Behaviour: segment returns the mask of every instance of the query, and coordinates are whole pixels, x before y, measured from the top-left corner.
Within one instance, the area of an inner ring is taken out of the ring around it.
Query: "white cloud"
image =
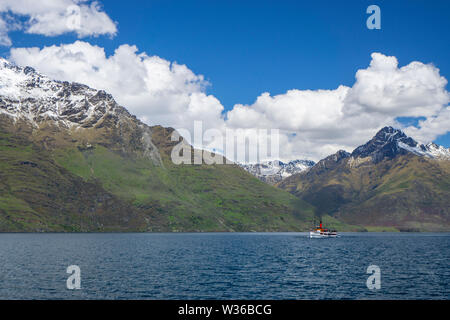
[[[448,106],[441,109],[437,114],[427,118],[427,119],[419,121],[418,127],[413,126],[409,126],[404,129],[405,133],[412,136],[423,143],[426,143],[432,141],[437,137],[446,133],[449,132],[450,124],[450,107]]]
[[[232,111],[228,112],[228,125],[235,127],[274,127],[290,131],[313,130],[317,128],[336,125],[336,120],[342,117],[344,104],[343,101],[348,92],[349,88],[341,85],[337,90],[290,90],[283,94],[277,95],[273,97],[268,93],[264,93],[257,98],[255,103],[250,106],[236,105]]]
[[[0,17],[0,45],[3,46],[11,46],[12,43],[11,40],[8,35],[8,26],[5,20]]]
[[[8,13],[4,13],[2,14],[0,10],[0,46],[11,46],[12,42],[8,34],[8,32],[21,29],[21,26],[12,15]]]
[[[90,86],[108,91],[123,105],[148,124],[157,124],[192,130],[194,120],[203,120],[204,129],[216,128],[223,132],[227,128],[257,128],[280,129],[280,155],[283,160],[298,158],[320,159],[340,149],[351,151],[357,146],[368,141],[382,126],[397,125],[396,117],[425,117],[419,124],[419,128],[409,127],[404,129],[415,138],[422,142],[433,140],[438,136],[447,132],[450,115],[448,104],[450,99],[445,87],[447,82],[433,65],[414,62],[399,68],[396,58],[374,53],[369,67],[356,72],[356,81],[352,87],[340,86],[333,90],[290,90],[283,94],[272,96],[268,93],[263,93],[250,105],[237,104],[224,115],[224,108],[216,97],[206,94],[205,89],[208,84],[201,75],[197,75],[186,66],[170,62],[159,57],[137,52],[136,46],[122,45],[110,56],[106,56],[103,49],[85,42],[79,41],[72,44],[39,48],[23,48],[11,49],[11,59],[19,65],[29,65],[54,78],[85,83]]]
[[[196,75],[184,65],[173,63],[156,56],[150,56],[144,53],[138,53],[136,46],[122,45],[116,49],[113,55],[107,57],[103,48],[81,41],[77,41],[72,44],[46,47],[42,49],[36,48],[11,48],[11,58],[16,64],[32,66],[41,72],[55,79],[79,82],[98,89],[103,89],[113,95],[118,103],[128,108],[130,112],[134,114],[149,124],[158,124],[180,128],[192,129],[194,120],[204,120],[206,128],[219,127],[223,126],[222,112],[224,108],[215,96],[205,94],[205,87],[209,85],[201,75]]]
[[[106,35],[114,36],[117,32],[116,23],[104,12],[97,1],[85,0],[43,0],[39,1],[31,0],[2,0],[0,3],[0,14],[4,16],[7,15],[11,18],[9,23],[5,24],[5,20],[0,20],[0,45],[11,46],[11,41],[7,34],[12,29],[11,24],[19,25],[26,33],[53,36],[74,32],[79,37]],[[22,23],[20,18],[25,18],[27,21]]]
[[[382,127],[388,125],[402,126],[394,119],[398,117],[423,117],[427,119],[419,122],[419,128],[409,127],[404,129],[415,138],[422,142],[434,140],[437,136],[448,132],[449,110],[447,106],[450,100],[449,92],[445,88],[447,80],[440,76],[438,69],[432,65],[419,62],[413,62],[399,69],[397,59],[373,52],[370,66],[366,69],[357,70],[355,84],[351,87],[341,86],[334,90],[290,90],[283,94],[272,96],[264,92],[251,106],[236,105],[227,115],[228,120],[227,125],[235,127],[247,127],[260,126],[284,130],[287,140],[284,145],[285,158],[294,158],[308,155],[314,159],[321,158],[341,148],[349,151],[368,140]]]
[[[363,112],[389,114],[395,116],[407,116],[412,117],[431,116],[437,113],[449,100],[449,95],[445,88],[447,80],[439,75],[439,70],[432,65],[428,65],[415,61],[399,69],[396,57],[390,57],[377,53],[373,53],[371,62],[369,68],[360,70],[356,73],[356,82],[346,98],[345,102],[346,106],[345,111],[348,115]]]

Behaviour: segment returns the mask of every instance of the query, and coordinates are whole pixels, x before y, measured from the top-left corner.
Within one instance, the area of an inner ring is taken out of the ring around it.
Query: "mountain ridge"
[[[400,154],[406,154],[406,152],[410,152],[420,156],[437,159],[450,160],[450,150],[431,142],[425,145],[424,144],[420,144],[412,138],[407,136],[400,129],[396,129],[390,126],[386,126],[377,132],[373,138],[365,144],[358,147],[351,153],[351,157],[356,158],[362,158],[371,157],[372,162],[376,163],[386,158],[392,158]]]
[[[170,158],[172,148],[181,141],[170,140],[174,129],[144,124],[115,102],[114,98],[103,90],[97,90],[81,84],[51,80],[28,67],[18,67],[2,59],[0,63],[0,231],[17,232],[30,231],[37,232],[56,231],[60,232],[123,231],[293,231],[306,230],[314,215],[314,208],[302,200],[258,180],[236,165],[175,165]]]
[[[342,150],[321,160],[306,172],[296,174],[280,182],[277,186],[314,205],[320,213],[331,215],[343,222],[364,226],[369,229],[376,229],[393,227],[401,231],[450,231],[450,208],[448,200],[450,196],[450,163],[449,158],[450,150],[433,144],[421,145],[398,129],[386,126],[365,144],[358,147],[351,153]]]

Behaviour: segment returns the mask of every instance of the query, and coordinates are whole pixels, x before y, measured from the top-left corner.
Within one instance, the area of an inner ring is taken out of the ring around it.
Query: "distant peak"
[[[391,126],[387,126],[379,130],[375,136],[376,137],[380,138],[384,138],[385,140],[402,138],[405,137],[407,137],[405,133],[399,129],[395,128]]]
[[[371,157],[373,162],[376,163],[386,158],[391,159],[398,155],[412,153],[420,156],[424,156],[432,158],[447,158],[447,149],[432,143],[425,145],[419,145],[419,143],[412,138],[407,136],[403,131],[390,126],[386,126],[377,132],[373,138],[365,144],[358,147],[352,152],[351,156],[354,158],[362,158]]]
[[[340,151],[339,149],[336,153],[336,155],[337,155],[341,156],[346,157],[350,155],[350,153],[346,151],[341,149]]]
[[[383,127],[383,128],[378,131],[380,132],[389,132],[402,131],[399,129],[395,128],[391,126],[387,126]]]
[[[271,160],[269,161],[264,161],[259,163],[251,164],[240,164],[240,166],[250,173],[255,176],[261,180],[272,184],[280,181],[294,174],[302,172],[307,170],[314,166],[316,162],[309,160],[294,160],[287,162],[283,162],[279,160]]]
[[[320,161],[330,162],[328,161],[338,162],[342,159],[347,158],[350,156],[350,153],[346,151],[341,149],[342,150],[338,150],[336,153],[329,156],[322,160]]]

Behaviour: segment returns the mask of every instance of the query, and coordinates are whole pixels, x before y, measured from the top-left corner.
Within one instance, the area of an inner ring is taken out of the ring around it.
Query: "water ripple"
[[[207,233],[203,234],[0,234],[0,299],[450,299],[450,234],[431,234],[348,233],[337,239],[307,239],[306,234],[294,233]],[[82,277],[82,290],[66,290],[66,267],[73,264],[80,265]],[[382,273],[382,288],[372,292],[366,288],[366,268],[372,264],[379,265]]]

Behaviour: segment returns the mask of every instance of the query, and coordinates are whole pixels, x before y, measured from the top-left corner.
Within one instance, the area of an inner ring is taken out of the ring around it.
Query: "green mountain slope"
[[[97,180],[85,181],[80,177],[71,173],[63,167],[55,163],[48,151],[37,146],[29,141],[27,137],[32,132],[24,130],[18,133],[5,132],[5,121],[0,121],[0,184],[0,231],[53,231],[128,230],[137,230],[141,227],[145,217],[126,203],[105,190]]]
[[[9,117],[0,115],[0,231],[273,231],[306,230],[313,219],[313,207],[288,193],[263,183],[235,165],[174,165],[169,157],[174,142],[169,141],[172,130],[159,127],[147,128],[147,132],[151,132],[154,145],[159,152],[156,162],[132,144],[139,141],[140,129],[129,122],[129,134],[121,134],[118,140],[114,127],[103,126],[83,129],[75,132],[45,122],[35,129],[26,122],[13,122]]]

